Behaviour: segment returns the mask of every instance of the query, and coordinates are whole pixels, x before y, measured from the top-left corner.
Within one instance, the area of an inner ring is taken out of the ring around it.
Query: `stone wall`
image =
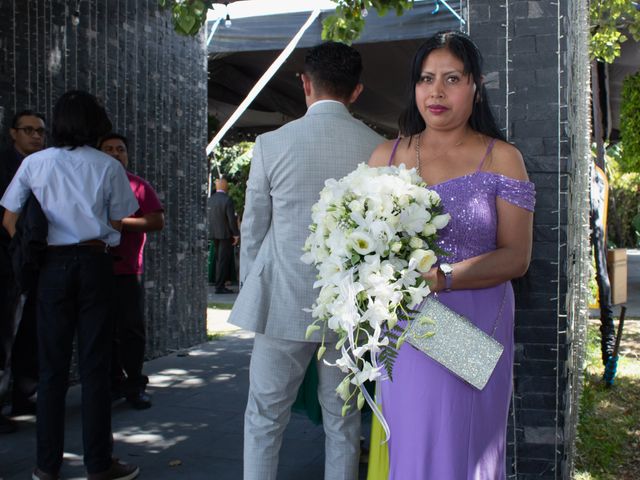
[[[146,296],[145,314],[148,324],[148,356],[153,357],[203,341],[206,337],[205,225],[206,133],[207,76],[203,37],[185,38],[174,33],[169,15],[158,10],[157,0],[84,0],[79,2],[59,0],[0,0],[0,131],[6,132],[14,112],[27,108],[41,112],[49,119],[56,99],[68,89],[82,89],[93,93],[104,102],[115,129],[128,137],[130,145],[130,168],[153,184],[165,207],[166,227],[162,232],[149,235],[146,257],[145,292]],[[75,5],[79,7],[78,24],[74,24]]]
[[[588,63],[588,56],[573,54],[587,51],[586,36],[580,37],[573,32],[579,26],[586,28],[586,11],[578,12],[573,2],[509,0],[505,2],[478,0],[470,3],[468,30],[485,56],[486,83],[492,103],[507,136],[523,153],[531,180],[536,184],[537,200],[534,222],[534,244],[531,264],[527,276],[513,283],[516,293],[516,311],[514,387],[508,437],[508,476],[523,480],[569,478],[572,462],[576,416],[575,411],[579,389],[580,365],[575,360],[583,355],[583,328],[575,328],[586,321],[575,308],[568,309],[567,297],[574,299],[581,287],[578,282],[567,280],[575,245],[583,245],[588,233],[582,224],[572,224],[569,220],[569,196],[577,181],[576,168],[588,162],[588,154],[569,140],[573,131],[588,136],[588,118],[582,116],[570,125],[569,120],[576,120],[569,107],[577,101],[571,83],[584,81],[569,74]],[[583,202],[573,208],[584,211],[587,192],[581,191]],[[588,94],[588,80],[581,87],[583,100]],[[575,243],[567,243],[569,234]]]

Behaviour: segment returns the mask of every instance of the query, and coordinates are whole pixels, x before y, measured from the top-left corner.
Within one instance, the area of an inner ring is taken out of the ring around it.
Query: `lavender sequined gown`
[[[440,301],[469,319],[486,332],[491,333],[506,288],[505,304],[494,337],[506,347],[484,391],[478,391],[453,375],[443,367],[406,343],[401,348],[393,370],[393,381],[383,381],[380,386],[383,410],[391,430],[389,445],[390,461],[389,480],[496,480],[505,478],[505,460],[506,426],[512,386],[514,297],[511,283],[507,282],[492,288],[444,292],[437,295]],[[445,212],[451,213],[451,222],[442,232],[439,241],[440,247],[452,254],[445,261],[453,263],[493,250],[496,246],[496,196],[527,210],[533,210],[535,195],[534,184],[479,170],[474,173],[430,187],[440,194]]]

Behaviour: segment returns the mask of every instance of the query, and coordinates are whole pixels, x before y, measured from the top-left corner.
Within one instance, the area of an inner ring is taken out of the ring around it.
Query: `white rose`
[[[353,200],[348,204],[349,208],[352,212],[363,213],[364,209],[364,203],[361,201],[357,200]]]
[[[427,223],[424,227],[422,231],[422,234],[427,237],[432,235],[436,233],[436,228],[433,224],[429,223]]]
[[[397,201],[399,206],[403,207],[407,206],[410,202],[411,198],[410,196],[406,194],[403,194],[399,196]]]
[[[415,236],[410,239],[409,246],[414,249],[418,249],[422,247],[423,247],[423,240],[418,237],[415,237]]]
[[[428,272],[431,267],[435,264],[437,258],[434,252],[430,250],[417,249],[412,252],[410,256],[410,264],[412,260],[416,262],[416,268],[419,272],[423,273]]]
[[[352,246],[355,251],[361,255],[365,255],[373,251],[375,247],[374,240],[367,234],[361,231],[354,231],[350,237],[350,241]]]
[[[451,218],[449,214],[442,214],[437,216],[432,219],[432,222],[436,229],[441,229],[445,227],[449,222]]]
[[[402,243],[399,241],[395,241],[397,242],[392,242],[390,246],[390,250],[394,253],[398,253],[401,249],[402,247]]]

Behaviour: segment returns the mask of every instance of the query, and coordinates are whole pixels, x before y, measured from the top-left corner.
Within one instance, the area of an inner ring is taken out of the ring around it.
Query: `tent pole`
[[[214,23],[208,35],[207,41],[206,42],[206,46],[208,47],[212,39],[219,24],[221,20],[221,18],[217,18]]]
[[[222,138],[244,112],[291,54],[305,32],[313,23],[320,13],[321,9],[315,8],[305,23],[273,63],[267,70],[227,121],[220,129],[206,148],[206,154],[209,155]]]

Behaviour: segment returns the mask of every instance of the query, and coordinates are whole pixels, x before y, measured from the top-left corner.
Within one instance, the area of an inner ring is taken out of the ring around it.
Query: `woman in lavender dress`
[[[397,480],[493,480],[505,478],[506,425],[512,388],[514,300],[510,279],[522,276],[528,268],[532,242],[532,213],[535,201],[535,188],[528,178],[522,156],[516,148],[505,141],[490,110],[481,72],[482,57],[467,35],[452,31],[439,33],[420,47],[413,60],[411,100],[400,122],[402,138],[382,144],[371,156],[370,165],[404,164],[416,168],[428,185],[440,194],[445,212],[451,214],[451,220],[438,239],[439,246],[449,254],[425,276],[440,301],[471,320],[478,327],[495,337],[506,348],[485,388],[480,392],[405,342],[401,348],[393,370],[393,381],[383,380],[379,386],[384,415],[390,426],[388,479]]]

